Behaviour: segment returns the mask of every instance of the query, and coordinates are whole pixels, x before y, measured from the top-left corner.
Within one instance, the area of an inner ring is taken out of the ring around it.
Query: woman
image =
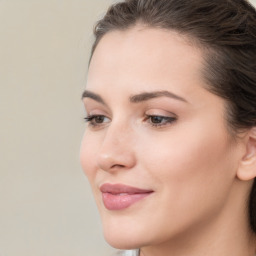
[[[91,185],[102,220],[105,237],[109,244],[116,248],[129,250],[141,248],[132,255],[149,256],[161,256],[165,255],[178,256],[253,256],[255,252],[256,211],[255,207],[256,143],[256,13],[247,1],[240,0],[127,0],[111,6],[106,15],[97,24],[95,30],[96,40],[93,47],[89,69],[87,86],[83,96],[84,105],[88,116],[84,119],[88,123],[81,146],[81,163]]]

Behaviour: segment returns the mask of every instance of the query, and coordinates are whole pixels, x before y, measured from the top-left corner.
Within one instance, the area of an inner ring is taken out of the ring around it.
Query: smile
[[[104,206],[109,210],[120,210],[125,209],[137,202],[153,193],[155,191],[150,190],[146,190],[133,187],[121,184],[114,184],[104,183],[100,188],[101,193],[102,191],[102,198]]]

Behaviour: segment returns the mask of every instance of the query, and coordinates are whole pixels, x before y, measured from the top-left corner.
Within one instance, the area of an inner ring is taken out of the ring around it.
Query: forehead
[[[196,85],[204,83],[201,73],[203,69],[203,62],[202,51],[188,42],[188,39],[174,31],[155,28],[150,28],[141,26],[137,26],[128,30],[120,31],[113,31],[108,33],[102,38],[97,47],[92,58],[89,69],[87,87],[93,87],[95,89],[104,82],[104,86],[112,86],[116,83],[124,86],[132,81],[133,84],[145,85],[147,90],[152,85],[163,84],[176,84],[176,90],[180,90],[176,83],[183,84],[188,84],[187,80],[194,81]]]

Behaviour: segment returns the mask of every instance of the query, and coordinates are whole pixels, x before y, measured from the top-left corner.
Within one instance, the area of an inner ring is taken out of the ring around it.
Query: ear
[[[246,151],[241,160],[240,163],[239,167],[237,171],[237,177],[241,180],[245,181],[253,179],[256,177],[256,127],[254,127],[249,130],[247,135],[245,139],[246,147]]]

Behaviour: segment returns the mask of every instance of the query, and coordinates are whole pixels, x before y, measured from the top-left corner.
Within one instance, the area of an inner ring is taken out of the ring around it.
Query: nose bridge
[[[132,130],[130,126],[124,121],[117,121],[115,124],[113,121],[113,123],[109,128],[106,134],[105,140],[108,141],[112,142],[115,144],[120,145],[120,143],[127,143],[127,144],[131,141],[132,137]]]
[[[130,126],[121,121],[117,122],[113,121],[106,130],[104,138],[101,145],[98,157],[98,164],[100,168],[106,171],[114,170],[119,169],[128,169],[133,167],[135,163],[135,156],[134,151],[132,146],[134,139],[134,132]]]

